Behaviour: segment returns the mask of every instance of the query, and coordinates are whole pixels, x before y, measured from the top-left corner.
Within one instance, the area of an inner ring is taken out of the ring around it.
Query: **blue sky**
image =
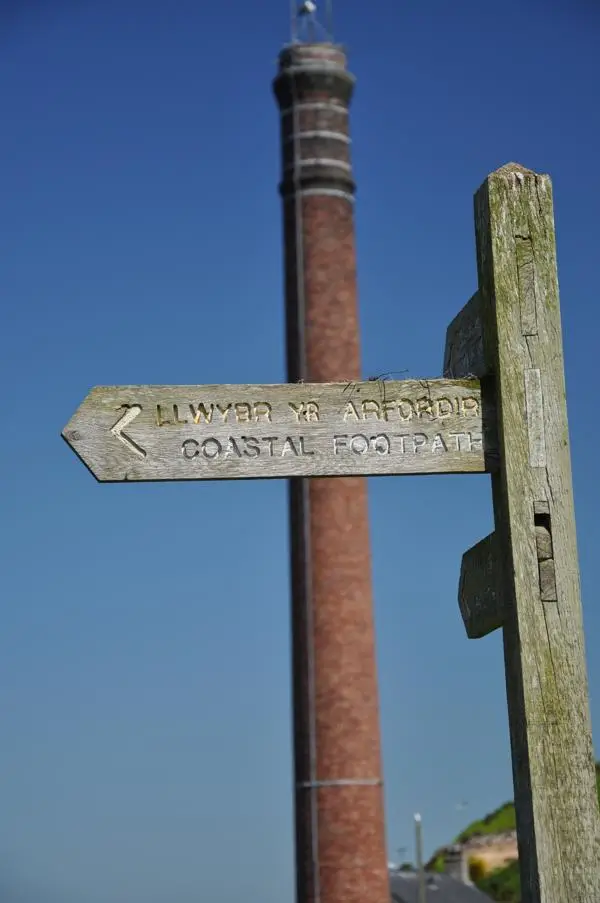
[[[270,85],[278,52],[288,35],[288,2],[165,0],[4,0],[0,16],[0,149],[3,436],[0,446],[3,572],[0,654],[2,814],[0,818],[0,887],[5,903],[181,903],[201,899],[227,903],[243,898],[279,903],[293,898],[288,583],[285,483],[98,485],[60,439],[60,431],[93,384],[275,382],[284,380],[278,119]],[[591,0],[524,0],[409,3],[338,0],[335,35],[347,45],[357,81],[353,126],[364,376],[406,367],[413,376],[440,375],[445,328],[476,287],[472,195],[488,172],[513,159],[554,179],[568,395],[595,744],[600,750],[600,614],[595,583],[600,427],[593,374],[598,352],[599,145],[600,15]],[[371,480],[370,501],[389,848],[412,847],[412,812],[422,811],[427,852],[512,794],[500,634],[468,642],[455,601],[461,554],[493,526],[488,477],[433,477]]]

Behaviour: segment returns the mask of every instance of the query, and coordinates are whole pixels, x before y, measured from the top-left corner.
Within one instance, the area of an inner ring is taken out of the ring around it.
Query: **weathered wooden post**
[[[496,531],[467,552],[462,559],[459,601],[468,636],[479,637],[503,627],[506,675],[523,903],[600,903],[600,822],[596,794],[582,622],[566,408],[551,185],[549,178],[511,164],[490,175],[475,198],[479,290],[448,328],[443,379],[387,382],[384,390],[373,382],[222,386],[107,386],[92,390],[62,432],[65,439],[100,482],[366,476],[448,473],[491,473]],[[314,786],[379,786],[378,775],[351,774],[335,780],[319,779]],[[336,902],[341,892],[335,880],[322,887],[321,903]],[[352,892],[363,893],[358,870]]]
[[[600,899],[600,832],[588,698],[567,418],[551,180],[511,163],[488,177],[475,196],[475,211],[479,290],[448,329],[444,368],[447,378],[472,374],[482,379],[482,391],[496,400],[500,468],[492,474],[495,532],[464,555],[458,600],[469,637],[479,637],[502,625],[523,903],[598,903]]]

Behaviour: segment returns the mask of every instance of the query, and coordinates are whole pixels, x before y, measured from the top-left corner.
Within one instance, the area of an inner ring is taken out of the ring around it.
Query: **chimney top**
[[[278,102],[282,109],[286,109],[297,103],[314,100],[327,99],[349,107],[355,84],[355,77],[348,71],[346,54],[341,46],[330,43],[320,43],[307,44],[293,43],[284,47],[279,54],[279,67],[273,85]]]

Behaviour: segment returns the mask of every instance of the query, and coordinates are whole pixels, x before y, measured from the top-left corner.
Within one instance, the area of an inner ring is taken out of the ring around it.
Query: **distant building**
[[[469,879],[466,857],[459,846],[447,848],[444,873],[426,872],[426,893],[427,903],[491,903],[491,898],[476,888]],[[418,889],[418,875],[416,871],[393,869],[390,872],[391,903],[419,903]]]

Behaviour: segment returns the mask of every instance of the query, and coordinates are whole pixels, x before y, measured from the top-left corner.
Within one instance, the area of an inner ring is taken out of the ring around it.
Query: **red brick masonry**
[[[366,480],[358,478],[295,480],[290,483],[297,876],[297,903],[389,903],[390,896],[385,841],[378,700],[374,637]],[[327,45],[298,45],[281,63],[283,71],[274,87],[283,110],[297,104],[332,102],[332,110],[305,107],[294,116],[282,116],[282,139],[288,376],[291,381],[348,381],[360,377],[354,224],[348,141],[317,138],[294,140],[294,131],[336,131],[347,135],[347,115],[338,108],[347,105],[351,93],[343,53],[330,47],[330,56],[340,67],[340,78],[314,69],[294,76],[285,70],[291,66],[301,70],[304,56],[328,55]],[[323,155],[329,163],[309,165],[309,175],[304,174],[301,160],[314,160]],[[330,165],[332,160],[347,163],[345,168]]]

